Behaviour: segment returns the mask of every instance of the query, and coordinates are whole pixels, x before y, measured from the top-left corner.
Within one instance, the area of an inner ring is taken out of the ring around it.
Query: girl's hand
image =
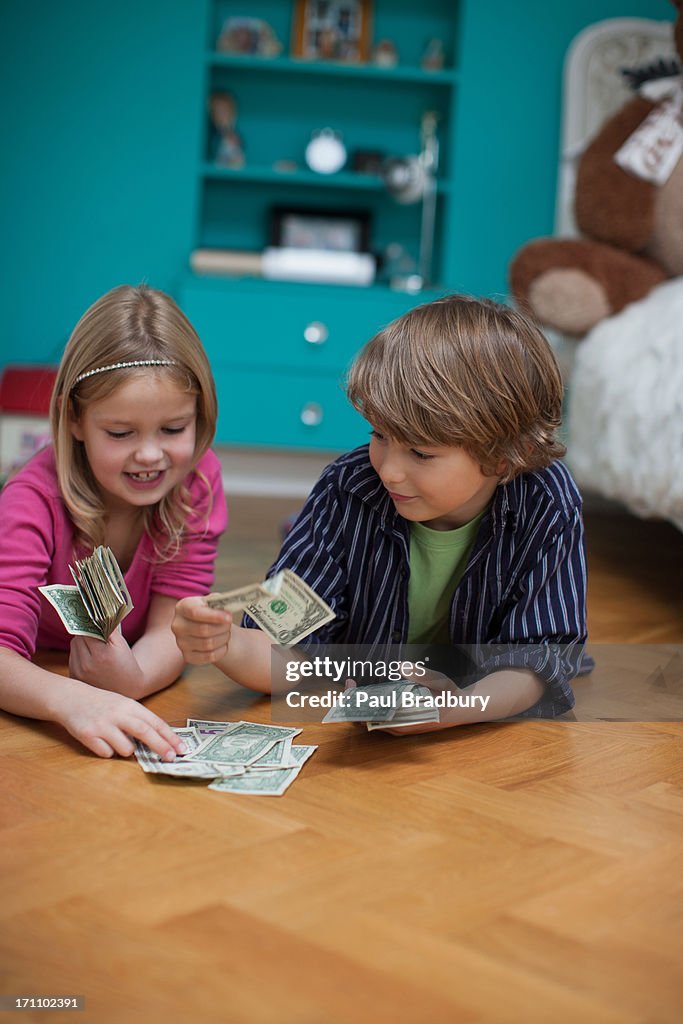
[[[126,758],[134,752],[134,738],[142,741],[165,761],[174,761],[176,754],[186,753],[185,744],[165,722],[142,705],[127,697],[101,689],[85,686],[69,693],[59,709],[57,720],[69,733],[91,751],[101,757],[112,757],[115,753]]]
[[[171,627],[179,647],[186,662],[193,664],[211,664],[217,662],[227,653],[230,641],[232,617],[229,612],[209,608],[201,597],[182,598],[177,604],[174,617]]]
[[[69,672],[70,676],[104,690],[110,690],[135,699],[141,695],[144,682],[144,677],[132,651],[119,628],[105,642],[81,636],[74,637],[71,643],[69,662]]]

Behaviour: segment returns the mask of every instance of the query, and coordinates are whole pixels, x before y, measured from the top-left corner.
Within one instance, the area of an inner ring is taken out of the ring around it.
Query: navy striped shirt
[[[450,613],[450,638],[453,645],[483,645],[485,670],[479,675],[510,665],[530,667],[547,684],[543,698],[524,714],[548,718],[565,712],[575,704],[570,679],[577,674],[586,637],[585,608],[586,569],[580,495],[566,467],[557,461],[548,468],[520,475],[508,483],[499,485],[484,515],[467,567],[453,594]],[[385,644],[406,642],[408,632],[409,522],[398,513],[369,460],[367,444],[339,458],[323,471],[268,575],[287,567],[298,573],[334,610],[337,618],[308,639],[320,643]]]

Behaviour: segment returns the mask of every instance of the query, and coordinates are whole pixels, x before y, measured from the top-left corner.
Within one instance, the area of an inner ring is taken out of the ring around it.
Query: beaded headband
[[[177,365],[176,361],[168,359],[149,359],[143,360],[124,361],[95,368],[79,375],[74,382],[74,386],[86,379],[98,374],[118,369],[148,366],[172,366]]]

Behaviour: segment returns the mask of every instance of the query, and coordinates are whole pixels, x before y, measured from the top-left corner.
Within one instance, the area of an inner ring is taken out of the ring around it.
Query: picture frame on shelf
[[[372,0],[297,0],[294,17],[292,43],[292,56],[306,60],[335,61],[345,63],[362,63],[368,61],[370,52],[371,32]]]
[[[216,41],[216,50],[220,53],[268,57],[278,56],[282,49],[282,45],[277,38],[270,25],[262,19],[251,17],[228,17],[224,22],[220,33]]]
[[[271,211],[270,246],[335,252],[366,253],[370,247],[370,211],[363,210],[318,209],[276,206]]]

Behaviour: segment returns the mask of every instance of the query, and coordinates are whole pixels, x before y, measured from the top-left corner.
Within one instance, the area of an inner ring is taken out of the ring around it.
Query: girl
[[[66,347],[53,392],[50,413],[53,443],[33,457],[0,492],[0,705],[10,713],[57,722],[98,756],[131,755],[137,737],[168,761],[184,748],[169,726],[138,702],[176,680],[184,663],[170,628],[176,601],[185,595],[210,592],[218,540],[228,520],[219,463],[209,447],[214,434],[217,410],[214,382],[204,350],[187,318],[167,295],[144,286],[121,286],[104,295],[80,318]],[[100,544],[110,545],[125,576],[135,608],[106,643],[85,637],[69,637],[55,612],[37,588],[47,583],[73,584],[68,565]],[[37,647],[70,649],[68,678],[42,669],[30,661]]]

